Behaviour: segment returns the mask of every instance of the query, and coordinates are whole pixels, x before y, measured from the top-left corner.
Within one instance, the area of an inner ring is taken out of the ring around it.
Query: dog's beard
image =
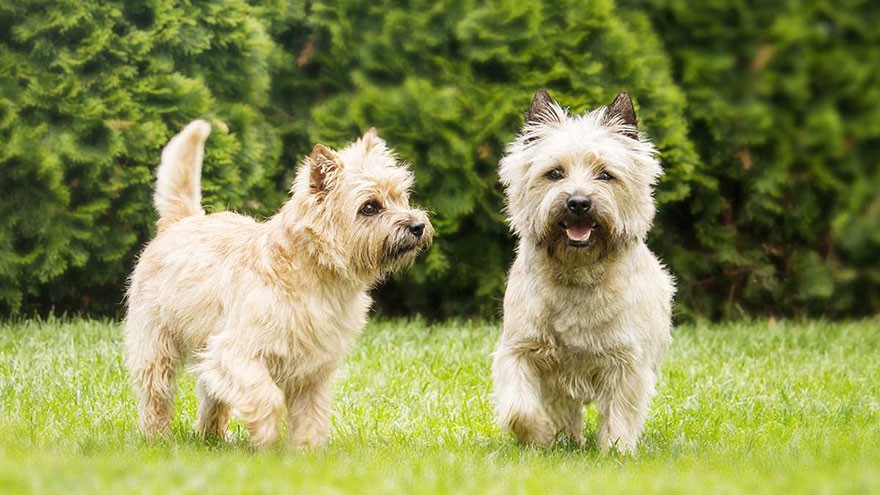
[[[352,259],[352,263],[359,277],[369,284],[375,284],[393,273],[406,269],[415,262],[419,254],[431,244],[433,234],[429,223],[422,236],[417,237],[411,232],[408,224],[396,225],[383,232],[377,229],[364,232],[362,237],[356,241],[360,247],[356,249]]]
[[[417,254],[418,244],[414,242],[403,242],[392,245],[386,250],[383,259],[383,265],[395,265],[400,264],[402,260],[410,259],[414,260]]]
[[[381,263],[382,273],[390,273],[403,269],[413,264],[423,246],[419,239],[408,232],[407,229],[398,229],[389,236],[385,241]]]

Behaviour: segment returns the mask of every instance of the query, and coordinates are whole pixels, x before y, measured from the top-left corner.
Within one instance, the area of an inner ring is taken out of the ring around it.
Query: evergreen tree
[[[38,0],[22,2],[3,0],[0,4],[0,173],[0,306],[6,310],[59,308],[114,312],[120,302],[124,280],[140,244],[151,235],[154,217],[151,204],[153,173],[162,145],[185,123],[201,115],[222,124],[209,141],[203,194],[215,209],[246,206],[254,211],[266,211],[260,203],[245,204],[244,199],[276,195],[265,179],[277,173],[279,145],[271,127],[263,122],[262,109],[268,102],[272,42],[246,1],[230,0],[192,5],[169,1],[83,2],[68,0]]]
[[[683,237],[668,260],[681,278],[679,284],[688,313],[715,317],[740,314],[811,315],[852,315],[876,313],[880,308],[880,73],[880,3],[855,0],[832,2],[801,0],[786,2],[711,0],[697,3],[680,0],[631,0],[626,5],[648,13],[673,59],[675,78],[688,95],[687,116],[691,123],[691,136],[705,165],[706,184],[689,198],[690,211],[679,211],[679,222],[695,225],[693,236]]]
[[[478,2],[468,0],[412,1],[405,8],[393,1],[362,2],[341,0],[316,3],[310,15],[314,53],[308,65],[323,90],[312,106],[313,127],[309,131],[312,140],[340,144],[374,124],[416,171],[416,199],[434,212],[433,221],[438,231],[434,248],[416,267],[389,285],[380,297],[381,308],[390,312],[422,311],[435,316],[473,313],[492,314],[497,311],[514,245],[503,219],[503,199],[495,171],[503,149],[522,125],[524,112],[537,88],[546,88],[561,101],[572,104],[574,112],[609,103],[620,90],[628,90],[636,97],[644,127],[662,150],[668,172],[658,195],[662,203],[677,202],[688,195],[697,166],[681,111],[685,100],[670,78],[667,62],[644,18],[625,19],[616,12],[612,0],[545,2],[534,0]],[[659,244],[674,242],[671,236],[660,234],[654,239]]]
[[[634,95],[643,131],[657,143],[666,172],[657,192],[659,214],[649,242],[679,278],[678,314],[687,318],[745,314],[841,316],[876,313],[880,307],[880,44],[880,7],[874,2],[711,0],[699,3],[676,0],[499,1],[451,0],[374,1],[230,0],[191,4],[161,0],[0,2],[0,311],[77,310],[114,314],[136,252],[153,233],[152,182],[161,147],[186,121],[205,116],[218,124],[208,143],[203,193],[209,210],[235,209],[266,216],[282,201],[298,162],[316,141],[341,146],[374,124],[416,171],[415,200],[431,209],[438,232],[434,248],[412,268],[378,292],[379,307],[387,313],[491,314],[497,311],[514,243],[503,218],[496,168],[504,147],[522,125],[522,116],[536,88],[545,88],[575,112],[607,103],[622,89]]]

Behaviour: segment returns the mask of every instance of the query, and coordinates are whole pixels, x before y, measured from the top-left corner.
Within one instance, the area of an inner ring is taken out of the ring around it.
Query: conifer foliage
[[[416,172],[416,198],[433,212],[438,233],[434,248],[413,270],[381,292],[380,303],[388,312],[422,310],[434,315],[469,313],[493,314],[497,311],[514,245],[503,218],[503,196],[497,179],[497,164],[505,147],[523,124],[523,116],[536,89],[545,87],[560,101],[578,111],[609,104],[617,93],[625,89],[638,97],[643,126],[661,149],[668,169],[661,195],[662,202],[681,202],[691,188],[697,163],[682,114],[684,96],[672,83],[666,59],[644,18],[624,19],[615,12],[613,0],[544,2],[515,0],[495,2],[460,0],[426,0],[409,2],[405,11],[394,1],[379,0],[368,3],[349,1],[325,2],[315,6],[312,18],[318,48],[312,63],[319,67],[327,94],[312,106],[312,140],[340,142],[369,125],[375,125],[411,164]]]
[[[161,145],[187,121],[202,115],[223,122],[226,132],[216,130],[209,143],[204,194],[209,202],[220,207],[249,205],[244,200],[266,197],[266,183],[278,166],[278,141],[260,110],[267,104],[273,44],[247,3],[235,0],[189,4],[169,1],[87,2],[72,0],[36,0],[24,2],[3,1],[0,10],[0,182],[0,307],[12,312],[24,308],[113,312],[119,305],[126,275],[142,242],[150,236],[154,217],[150,200],[153,172]]]
[[[431,315],[494,314],[498,309],[514,244],[503,217],[503,198],[495,172],[505,144],[515,136],[534,90],[544,88],[574,112],[606,104],[621,90],[633,94],[642,130],[657,144],[666,173],[657,191],[659,213],[649,242],[679,279],[678,316],[688,318],[748,314],[845,316],[880,311],[880,29],[880,4],[863,0],[768,2],[723,0],[558,0],[311,1],[267,0],[81,2],[70,0],[0,1],[0,314],[52,309],[115,314],[134,256],[153,232],[152,181],[161,147],[183,124],[199,116],[217,123],[208,144],[203,194],[209,210],[231,209],[269,215],[284,196],[298,161],[317,142],[341,146],[373,125],[416,171],[415,200],[432,211],[437,234],[434,247],[411,269],[375,292],[382,312]]]
[[[880,3],[856,0],[829,3],[809,0],[777,2],[714,0],[691,2],[684,0],[626,0],[626,7],[649,15],[673,62],[675,80],[687,95],[688,104],[684,109],[691,126],[691,137],[704,164],[705,185],[689,198],[690,212],[681,211],[679,222],[695,225],[693,236],[682,236],[667,258],[679,277],[684,304],[679,310],[712,317],[747,314],[865,315],[880,312],[880,30]]]

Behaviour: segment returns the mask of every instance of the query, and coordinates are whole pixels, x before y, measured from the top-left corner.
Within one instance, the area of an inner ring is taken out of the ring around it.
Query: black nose
[[[425,228],[425,222],[416,221],[409,224],[408,228],[411,233],[418,238],[422,236]]]
[[[589,197],[585,196],[574,195],[569,197],[566,204],[569,211],[573,213],[574,215],[581,216],[585,214],[590,210],[591,206],[591,200]]]

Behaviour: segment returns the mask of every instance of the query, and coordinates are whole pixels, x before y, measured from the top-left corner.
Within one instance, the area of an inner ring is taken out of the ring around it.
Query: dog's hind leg
[[[148,439],[169,433],[173,410],[174,397],[176,392],[175,383],[176,372],[180,359],[180,354],[169,335],[162,327],[147,319],[139,318],[130,314],[126,321],[125,328],[126,360],[133,383],[138,403],[140,429]]]
[[[226,440],[226,433],[229,420],[229,410],[228,406],[208,393],[202,381],[198,380],[196,386],[196,393],[198,400],[198,417],[195,427],[196,432],[201,435],[212,435],[218,437],[223,440]]]
[[[583,445],[584,441],[583,426],[583,406],[582,402],[572,399],[559,397],[552,407],[553,413],[550,415],[555,419],[554,423],[559,425],[564,440],[571,442],[578,446]]]
[[[266,446],[276,441],[280,434],[281,421],[284,405],[284,394],[274,382],[266,366],[261,357],[249,355],[242,351],[242,346],[218,336],[209,340],[208,345],[195,369],[206,393],[226,404],[241,417],[249,430],[251,444],[257,448]]]

